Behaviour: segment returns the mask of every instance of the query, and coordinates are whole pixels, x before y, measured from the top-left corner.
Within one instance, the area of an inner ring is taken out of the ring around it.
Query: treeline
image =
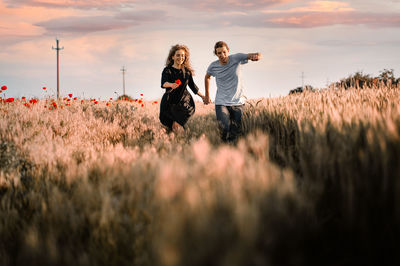
[[[394,75],[394,69],[383,69],[378,76],[374,77],[368,74],[365,74],[361,71],[359,71],[354,74],[342,79],[334,84],[336,88],[342,88],[346,89],[353,88],[376,88],[384,86],[389,88],[396,87],[400,85],[400,78],[396,78]]]
[[[350,75],[346,78],[342,78],[340,81],[332,83],[328,86],[328,89],[333,88],[346,89],[355,88],[359,89],[368,88],[377,88],[384,87],[395,88],[400,86],[400,78],[395,78],[393,69],[383,69],[378,76],[373,76],[369,74],[365,74],[361,71],[358,71]],[[303,87],[298,87],[294,89],[290,90],[289,94],[299,93],[307,91],[316,91],[311,85],[307,85]]]

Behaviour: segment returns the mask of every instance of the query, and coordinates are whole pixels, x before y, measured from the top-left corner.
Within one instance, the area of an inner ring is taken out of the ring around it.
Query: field
[[[186,132],[180,135],[169,134],[160,125],[158,118],[159,104],[152,102],[62,100],[52,103],[51,98],[24,105],[25,99],[0,103],[0,265],[215,265],[400,265],[400,88],[382,87],[378,89],[327,90],[290,95],[285,97],[251,100],[246,106],[243,123],[244,135],[235,146],[220,143],[213,105],[196,104],[196,114],[189,120]]]

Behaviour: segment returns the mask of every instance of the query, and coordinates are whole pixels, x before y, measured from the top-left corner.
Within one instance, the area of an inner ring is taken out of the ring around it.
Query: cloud
[[[116,15],[115,17],[121,20],[123,20],[136,21],[140,23],[147,22],[164,21],[168,18],[165,11],[159,10],[148,10],[136,11],[132,10],[130,11],[123,11]]]
[[[72,16],[49,20],[37,23],[35,25],[45,28],[50,33],[85,33],[105,31],[126,29],[132,26],[137,26],[146,23],[164,20],[166,16],[164,11],[156,10],[151,10],[147,11],[134,11],[128,12],[128,11],[119,13],[113,16]]]
[[[5,22],[1,22],[0,20],[0,40],[11,37],[30,37],[40,35],[43,33],[43,29],[39,27],[29,24],[31,23],[19,22],[13,23]]]
[[[108,7],[126,5],[133,4],[137,2],[148,2],[145,0],[137,0],[139,1],[131,0],[4,0],[10,7],[31,6],[35,6],[55,8],[69,8],[86,9],[95,8],[100,9],[104,9]]]
[[[245,0],[221,0],[217,1],[213,0],[175,0],[170,3],[187,8],[193,11],[213,11],[224,12],[234,10],[244,11],[245,10],[257,10],[259,9],[296,1],[297,0],[255,0],[251,1]]]
[[[377,28],[390,27],[400,27],[400,14],[396,13],[384,13],[362,12],[354,11],[332,12],[324,11],[312,12],[309,11],[305,12],[271,12],[273,13],[260,12],[245,16],[241,15],[226,15],[222,17],[215,18],[211,23],[221,26],[235,26],[261,28],[310,28],[323,27],[337,25],[364,25]]]
[[[400,14],[383,14],[379,13],[357,12],[330,13],[322,12],[313,12],[309,13],[305,12],[306,13],[300,13],[286,14],[278,16],[273,16],[261,19],[260,23],[265,26],[270,27],[302,28],[308,28],[338,25],[365,25],[373,27],[400,27]]]
[[[345,2],[331,1],[313,1],[307,3],[306,6],[299,7],[286,10],[270,10],[270,9],[262,11],[264,13],[291,13],[312,12],[341,12],[354,11],[354,9],[350,7],[350,4]]]
[[[134,23],[125,21],[118,20],[113,17],[95,16],[91,16],[87,17],[67,17],[56,19],[46,21],[37,23],[34,25],[45,28],[48,32],[53,33],[85,33],[103,31],[122,29],[126,28],[130,26],[134,25]]]

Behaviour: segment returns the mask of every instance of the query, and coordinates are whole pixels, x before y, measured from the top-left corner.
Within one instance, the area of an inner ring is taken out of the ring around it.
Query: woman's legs
[[[179,133],[184,132],[184,128],[178,123],[175,121],[172,123],[172,131],[176,133]]]

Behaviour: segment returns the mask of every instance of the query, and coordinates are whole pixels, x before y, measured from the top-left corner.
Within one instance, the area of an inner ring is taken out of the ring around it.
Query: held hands
[[[209,97],[202,95],[199,91],[197,94],[202,100],[205,105],[209,104],[211,102]]]
[[[203,96],[202,99],[203,99],[203,103],[206,105],[210,104],[211,102],[211,100],[209,96]]]

